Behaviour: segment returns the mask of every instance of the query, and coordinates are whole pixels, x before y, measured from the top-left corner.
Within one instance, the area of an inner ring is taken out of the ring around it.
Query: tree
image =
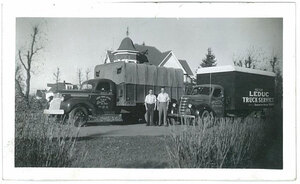
[[[79,85],[79,89],[81,89],[82,85],[82,78],[83,78],[82,74],[82,70],[80,67],[77,71],[78,81]]]
[[[265,53],[262,48],[257,49],[253,46],[248,49],[247,49],[245,54],[242,54],[242,56],[236,57],[233,58],[233,62],[235,66],[236,66],[255,69],[256,68],[264,70],[263,69],[263,65],[267,64],[267,59],[268,59],[265,54]]]
[[[208,48],[208,53],[206,54],[206,58],[203,59],[201,64],[199,65],[202,67],[212,67],[217,65],[215,57],[214,53],[213,55],[212,52],[211,48]]]
[[[271,60],[270,59],[270,63],[272,71],[273,72],[275,73],[276,71],[275,72],[276,68],[277,64],[278,66],[278,57],[277,56],[273,56]]]
[[[32,66],[33,62],[36,57],[37,54],[38,56],[39,51],[43,49],[43,45],[42,47],[39,42],[40,38],[40,31],[38,26],[34,26],[32,31],[30,43],[29,47],[26,49],[19,49],[18,52],[18,60],[19,60],[21,64],[21,68],[20,67],[19,69],[17,64],[17,66],[18,72],[22,69],[26,70],[25,71],[25,91],[22,89],[19,90],[20,94],[25,100],[28,106],[29,104],[30,106],[29,97],[31,80]],[[16,85],[22,87],[19,80],[16,80]]]
[[[23,87],[24,80],[22,74],[22,66],[18,63],[17,63],[15,71],[15,80],[16,94],[20,97],[24,98],[25,97],[23,91],[23,89],[24,85]]]
[[[89,75],[91,71],[90,68],[87,68],[85,72],[86,76],[86,80],[89,80]]]
[[[279,64],[279,60],[277,56],[275,55],[273,55],[270,60],[271,71],[275,73],[275,85],[276,99],[280,102],[282,97],[283,91],[283,86],[282,88],[283,83],[281,82],[283,82],[282,73],[278,66]]]
[[[53,73],[53,76],[55,80],[56,84],[56,88],[58,91],[58,83],[61,79],[60,78],[61,73],[59,67],[57,67],[57,69],[55,73]]]

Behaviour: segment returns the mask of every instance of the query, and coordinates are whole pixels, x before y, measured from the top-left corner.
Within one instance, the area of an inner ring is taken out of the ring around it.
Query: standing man
[[[169,100],[169,95],[166,93],[165,92],[164,88],[161,88],[161,94],[160,92],[157,98],[157,103],[159,104],[157,104],[159,112],[159,126],[163,125],[161,123],[162,114],[163,112],[164,121],[164,125],[167,126],[167,112],[170,99]]]
[[[156,108],[156,97],[153,93],[153,90],[151,89],[150,88],[149,93],[145,98],[145,102],[146,114],[147,119],[146,117],[147,125],[145,126],[152,126],[154,125],[153,122],[154,109]]]

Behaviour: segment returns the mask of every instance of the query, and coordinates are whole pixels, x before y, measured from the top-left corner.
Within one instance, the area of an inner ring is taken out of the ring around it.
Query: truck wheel
[[[87,122],[88,118],[88,112],[86,108],[82,107],[77,107],[73,109],[69,114],[69,124],[74,125],[76,127],[80,127],[82,126]]]

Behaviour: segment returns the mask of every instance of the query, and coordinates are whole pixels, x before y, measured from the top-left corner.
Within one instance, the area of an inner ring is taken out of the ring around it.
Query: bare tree
[[[57,69],[55,73],[53,73],[53,76],[55,80],[56,84],[56,88],[58,91],[58,83],[61,79],[60,80],[61,73],[59,67],[57,67]]]
[[[262,48],[257,49],[254,47],[249,47],[251,48],[247,49],[245,54],[243,55],[237,56],[239,57],[234,57],[233,60],[234,65],[236,66],[248,68],[254,68],[252,69],[258,68],[262,69],[261,66],[262,65],[267,63],[267,56],[266,58],[265,53]]]
[[[83,73],[82,75],[82,70],[80,67],[77,71],[78,81],[79,85],[79,89],[81,89],[82,85],[82,81],[83,75],[82,77]]]
[[[24,98],[25,96],[23,90],[24,85],[23,84],[24,80],[22,74],[22,67],[21,65],[17,63],[15,71],[15,79],[16,95],[17,93],[20,97]]]
[[[25,84],[25,89],[24,93],[23,90],[20,90],[21,96],[24,97],[25,101],[26,101],[27,105],[30,105],[29,99],[30,87],[31,81],[32,65],[35,58],[35,57],[43,47],[39,45],[39,39],[40,31],[38,26],[34,26],[32,31],[33,31],[31,35],[30,45],[29,45],[28,49],[19,49],[18,52],[18,59],[21,63],[22,68],[25,70],[25,77],[26,75]],[[16,71],[17,69],[20,70],[22,70],[17,66]],[[20,82],[16,83],[19,87]]]
[[[86,80],[89,80],[89,75],[91,71],[90,68],[87,68],[85,72],[86,76]]]

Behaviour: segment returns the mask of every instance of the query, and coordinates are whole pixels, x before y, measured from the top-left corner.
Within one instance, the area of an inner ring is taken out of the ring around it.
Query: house
[[[74,85],[70,83],[66,83],[64,80],[64,82],[52,83],[48,83],[47,85],[48,89],[47,92],[55,92],[59,90],[69,90],[78,89],[77,85]]]
[[[187,61],[177,58],[172,50],[166,51],[167,52],[162,52],[153,46],[148,46],[144,43],[140,45],[138,44],[134,44],[132,40],[127,36],[122,40],[118,49],[114,51],[107,50],[106,57],[104,63],[118,62],[121,61],[128,62],[141,63],[153,65],[158,66],[169,67],[182,69],[184,74],[184,82],[190,83],[192,80],[193,73],[190,68]]]

